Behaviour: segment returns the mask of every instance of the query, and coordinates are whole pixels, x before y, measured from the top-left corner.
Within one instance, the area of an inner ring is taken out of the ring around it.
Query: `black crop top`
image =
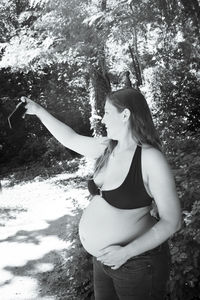
[[[141,147],[137,145],[131,164],[130,168],[126,177],[122,184],[118,187],[114,189],[110,190],[101,190],[95,183],[93,179],[88,180],[88,188],[91,195],[100,195],[111,205],[117,208],[124,209],[134,209],[143,207],[151,205],[153,198],[149,196],[146,190],[143,182],[141,166]]]

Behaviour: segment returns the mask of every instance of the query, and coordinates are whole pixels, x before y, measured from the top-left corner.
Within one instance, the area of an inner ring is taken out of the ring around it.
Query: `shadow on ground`
[[[44,229],[28,231],[22,230],[18,231],[12,236],[0,240],[0,249],[5,251],[4,255],[0,254],[2,259],[5,254],[6,257],[2,266],[1,265],[4,278],[3,282],[1,277],[0,292],[2,300],[10,300],[21,299],[25,300],[32,299],[60,299],[64,300],[66,292],[64,289],[63,274],[66,273],[66,280],[70,275],[66,268],[67,253],[70,248],[70,241],[72,232],[76,216],[65,215],[53,221],[48,221],[48,227]],[[13,290],[15,294],[11,294]],[[18,289],[16,286],[18,283]]]
[[[82,294],[88,286],[91,281],[91,277],[88,268],[91,259],[81,246],[78,235],[78,226],[79,220],[82,210],[88,203],[86,187],[86,183],[81,177],[74,173],[56,175],[48,179],[36,178],[32,181],[21,182],[19,185],[13,178],[14,186],[10,185],[10,179],[5,178],[2,182],[3,191],[0,200],[0,210],[4,213],[0,213],[0,300],[77,300],[81,299],[76,297],[75,292]],[[72,244],[73,239],[77,245]]]

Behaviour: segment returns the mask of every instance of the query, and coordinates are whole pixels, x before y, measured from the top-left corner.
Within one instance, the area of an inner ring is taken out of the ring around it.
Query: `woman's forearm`
[[[57,140],[65,146],[70,148],[70,141],[73,136],[74,136],[75,132],[74,130],[62,122],[58,120],[53,116],[46,110],[43,107],[39,106],[38,107],[36,113],[36,115],[41,121],[44,125],[51,133]]]
[[[171,236],[180,228],[178,224],[174,226],[173,226],[168,222],[164,220],[160,220],[159,222],[155,224],[152,228],[136,239],[125,246],[124,247],[125,254],[127,258],[128,259],[137,255],[141,254],[158,246],[168,239]]]
[[[66,147],[84,156],[97,159],[95,158],[99,157],[104,152],[107,145],[100,140],[96,139],[92,137],[84,136],[75,132],[71,127],[65,124],[57,119],[53,116],[45,109],[35,102],[28,98],[23,96],[20,101],[25,102],[26,114],[31,115],[36,115],[55,138]]]

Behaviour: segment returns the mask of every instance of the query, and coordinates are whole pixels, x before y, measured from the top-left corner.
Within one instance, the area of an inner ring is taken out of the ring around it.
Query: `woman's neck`
[[[124,151],[128,151],[127,150],[136,148],[137,144],[136,140],[134,139],[133,139],[132,135],[130,136],[126,136],[126,138],[119,139],[117,144],[115,148],[115,153],[119,153],[120,151],[120,153]]]

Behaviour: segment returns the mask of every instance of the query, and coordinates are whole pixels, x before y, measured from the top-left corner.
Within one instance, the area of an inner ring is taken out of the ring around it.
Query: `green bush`
[[[8,170],[8,167],[3,167],[1,170],[1,174],[0,178],[8,177],[9,181],[9,186],[13,186],[15,184],[19,182],[30,181],[34,180],[35,177],[40,177],[40,180],[62,173],[70,172],[75,172],[79,169],[80,160],[79,158],[75,158],[71,160],[59,161],[52,162],[52,163],[49,167],[45,167],[44,165],[41,161],[31,162],[19,167],[17,164],[14,168],[13,165]]]
[[[71,246],[66,250],[60,252],[55,267],[52,271],[48,272],[48,280],[51,284],[49,288],[50,293],[54,295],[56,291],[56,299],[61,300],[90,300],[93,293],[92,278],[92,258],[84,249],[81,244],[78,233],[78,226],[80,218],[82,213],[82,209],[76,208],[74,212],[75,214],[71,221],[67,223],[66,232],[66,236],[65,238],[67,242],[71,242]],[[43,279],[45,285],[47,278],[46,274],[43,274]]]
[[[46,167],[50,166],[57,161],[70,160],[73,158],[73,157],[70,151],[60,143],[53,137],[50,137],[46,142],[46,152],[43,154],[42,159],[43,162]]]
[[[20,150],[17,157],[18,164],[22,164],[35,161],[41,161],[42,163],[45,167],[49,167],[53,165],[58,161],[71,160],[74,156],[70,150],[69,150],[60,143],[53,137],[48,138],[44,136],[39,137],[33,134],[26,140],[26,141]]]
[[[172,257],[172,268],[170,284],[170,300],[195,300],[199,299],[200,283],[200,272],[199,268],[200,264],[200,230],[199,232],[200,224],[200,200],[198,200],[193,203],[192,210],[185,214],[184,223],[181,230],[173,237],[171,241],[172,247],[171,251]]]
[[[77,300],[85,300],[89,299],[92,294],[93,289],[92,278],[92,257],[84,249],[80,241],[78,233],[78,226],[82,213],[82,209],[76,209],[77,212],[72,225],[68,239],[72,242],[72,246],[70,250],[67,254],[67,261],[68,273],[70,277],[68,283],[69,284],[68,289],[68,294],[66,299]]]
[[[181,202],[183,215],[183,222],[181,230],[172,237],[171,241],[172,267],[170,285],[169,283],[170,299],[173,300],[192,300],[199,299],[200,283],[200,268],[199,270],[200,262],[200,196],[200,160],[199,156],[200,148],[199,142],[200,134],[198,131],[196,134],[189,133],[185,136],[178,136],[170,137],[166,144],[168,155],[168,157],[174,171],[178,194]]]
[[[33,134],[29,137],[28,137],[24,144],[21,148],[17,156],[17,159],[18,163],[22,164],[27,163],[33,161],[40,160],[41,156],[46,152],[47,148],[46,143],[46,139],[43,137],[39,137]]]

